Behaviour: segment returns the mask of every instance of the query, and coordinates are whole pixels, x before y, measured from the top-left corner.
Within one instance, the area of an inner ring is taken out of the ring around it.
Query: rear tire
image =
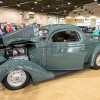
[[[92,67],[96,70],[100,69],[100,52],[96,57],[94,65],[94,67]]]
[[[30,75],[26,72],[22,70],[14,70],[16,71],[12,71],[7,75],[6,76],[3,80],[2,82],[3,84],[7,89],[14,90],[20,89],[24,87],[28,84],[30,79]]]

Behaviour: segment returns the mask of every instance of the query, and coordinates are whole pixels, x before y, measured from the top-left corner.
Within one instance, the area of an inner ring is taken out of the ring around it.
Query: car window
[[[68,42],[79,41],[78,39],[77,32],[73,31],[66,30],[68,31],[63,31],[55,33],[52,37],[52,42]]]
[[[49,32],[48,30],[44,29],[40,29],[39,32],[39,37],[41,41],[45,41],[48,36]]]

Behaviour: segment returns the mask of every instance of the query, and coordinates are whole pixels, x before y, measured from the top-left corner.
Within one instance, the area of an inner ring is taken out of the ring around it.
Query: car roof
[[[66,29],[70,29],[74,31],[77,30],[75,31],[80,31],[82,30],[78,27],[73,25],[65,24],[52,24],[50,25],[46,25],[41,27],[42,29],[46,29],[52,32],[56,30]]]

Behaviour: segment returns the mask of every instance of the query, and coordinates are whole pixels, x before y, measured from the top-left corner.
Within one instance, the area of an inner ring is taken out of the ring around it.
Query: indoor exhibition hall
[[[0,100],[100,100],[100,0],[0,0]]]

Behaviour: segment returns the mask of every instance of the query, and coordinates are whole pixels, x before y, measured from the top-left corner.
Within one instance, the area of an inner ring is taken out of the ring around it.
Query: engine
[[[15,45],[12,47],[13,46],[6,48],[5,53],[5,57],[8,59],[21,59],[28,60],[27,48],[23,45],[25,44],[21,44],[19,45]]]

